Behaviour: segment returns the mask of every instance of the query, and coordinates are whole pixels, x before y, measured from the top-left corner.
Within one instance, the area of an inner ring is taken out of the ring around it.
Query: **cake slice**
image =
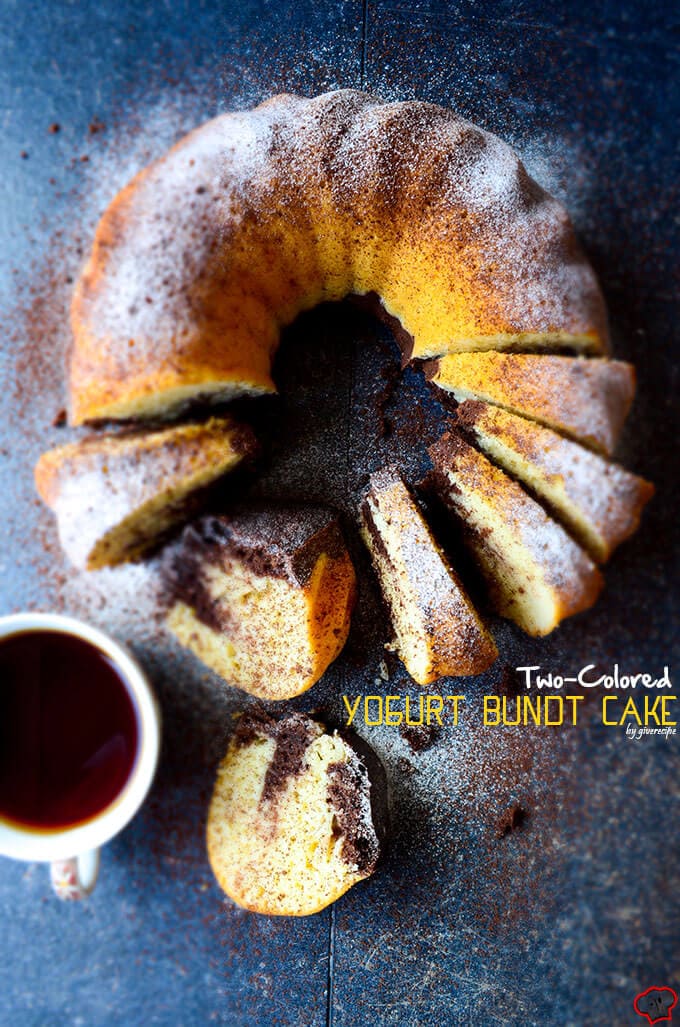
[[[207,516],[186,528],[177,547],[168,551],[164,565],[169,611],[166,623],[177,639],[228,682],[257,697],[276,700],[290,698],[311,688],[341,651],[348,634],[356,589],[355,575],[336,516],[333,510],[318,506],[295,505],[281,506],[254,505],[241,507],[224,516]]]
[[[616,547],[636,531],[643,508],[655,491],[651,483],[537,423],[485,403],[468,399],[456,411],[458,424],[473,436],[477,444],[493,461],[522,482],[552,510],[598,562],[605,562]]]
[[[602,577],[589,557],[522,487],[459,436],[449,432],[428,449],[434,469],[428,479],[445,505],[462,520],[466,540],[477,559],[498,612],[513,621],[530,635],[540,636],[548,634],[565,618],[588,608],[594,603],[603,585]]]
[[[481,353],[448,355],[425,365],[426,377],[438,387],[454,395],[456,400],[477,399],[497,405],[534,420],[574,438],[595,449],[608,454],[614,449],[633,399],[635,388],[635,376],[632,364],[606,359],[532,354],[510,354],[495,352]]]
[[[368,548],[389,611],[396,640],[396,649],[408,672],[418,684],[424,685],[441,677],[475,675],[487,669],[498,656],[495,644],[476,612],[460,581],[434,539],[417,505],[396,469],[391,466],[373,474],[360,507],[361,534]]]
[[[170,531],[201,509],[212,485],[255,453],[257,446],[251,429],[228,418],[213,417],[206,422],[177,425],[160,430],[95,436],[43,453],[34,470],[37,492],[56,515],[61,546],[74,565],[83,569],[94,570],[138,559],[167,536]]]
[[[220,886],[238,905],[261,914],[303,916],[321,910],[376,870],[386,832],[386,789],[383,769],[369,747],[361,743],[361,752],[342,735],[327,732],[321,724],[297,712],[280,721],[258,712],[244,714],[239,720],[218,774],[208,816],[207,843],[209,860]]]

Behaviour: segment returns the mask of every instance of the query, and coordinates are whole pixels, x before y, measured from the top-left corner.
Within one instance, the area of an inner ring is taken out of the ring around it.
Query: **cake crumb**
[[[514,802],[500,815],[496,821],[496,838],[502,838],[521,827],[525,824],[528,818],[528,811],[521,806],[518,802]]]
[[[430,747],[436,739],[437,735],[437,731],[435,725],[412,725],[402,724],[399,729],[402,736],[408,744],[413,752],[420,752]]]

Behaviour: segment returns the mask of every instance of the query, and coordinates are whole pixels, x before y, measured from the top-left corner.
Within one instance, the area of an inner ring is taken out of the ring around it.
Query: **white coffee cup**
[[[19,860],[51,863],[51,881],[56,894],[62,899],[79,899],[90,893],[95,885],[99,867],[100,848],[122,830],[137,812],[149,791],[157,765],[160,747],[160,712],[146,675],[127,649],[96,628],[72,618],[55,614],[26,612],[0,618],[0,643],[9,636],[37,631],[56,632],[83,640],[101,651],[111,660],[127,687],[136,712],[138,731],[136,756],[131,772],[121,791],[111,803],[86,822],[58,830],[34,830],[29,826],[0,819],[0,854]]]

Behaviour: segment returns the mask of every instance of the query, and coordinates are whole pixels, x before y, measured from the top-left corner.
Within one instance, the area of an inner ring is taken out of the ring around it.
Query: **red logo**
[[[672,1018],[672,1010],[678,1002],[678,995],[671,987],[650,987],[636,996],[633,1005],[637,1014],[645,1017],[650,1025],[656,1024],[665,1021],[670,1022]]]

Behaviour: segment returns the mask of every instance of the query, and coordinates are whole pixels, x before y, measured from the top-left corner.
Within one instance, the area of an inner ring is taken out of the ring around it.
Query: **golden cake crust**
[[[75,290],[72,309],[74,341],[70,373],[71,422],[174,414],[188,401],[274,391],[270,365],[281,326],[322,300],[375,291],[412,341],[410,356],[423,357],[470,349],[567,346],[596,353],[607,349],[606,311],[593,273],[579,248],[565,209],[532,181],[510,147],[449,110],[421,102],[384,103],[354,90],[340,90],[309,99],[285,95],[273,97],[255,110],[224,115],[196,129],[134,179],[111,203],[98,226],[92,251]]]

